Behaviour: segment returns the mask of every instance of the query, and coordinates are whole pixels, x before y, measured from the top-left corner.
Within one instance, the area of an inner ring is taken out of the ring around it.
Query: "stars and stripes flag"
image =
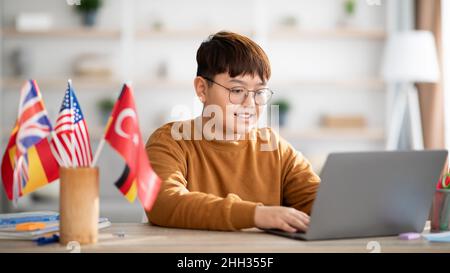
[[[58,116],[55,127],[55,133],[52,140],[51,147],[53,155],[58,162],[60,166],[71,167],[86,167],[91,165],[92,157],[92,153],[88,130],[83,114],[70,81],[70,79],[68,85]]]
[[[16,123],[13,129],[2,160],[1,168],[2,180],[8,199],[12,200],[16,202],[19,197],[31,192],[38,188],[54,181],[58,178],[58,166],[55,160],[51,155],[48,137],[52,131],[52,127],[45,108],[38,85],[35,80],[29,80],[24,85],[21,90],[19,105],[18,116]]]

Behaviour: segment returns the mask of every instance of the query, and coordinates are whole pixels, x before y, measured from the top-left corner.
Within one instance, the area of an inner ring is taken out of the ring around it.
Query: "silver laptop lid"
[[[428,217],[434,191],[447,157],[447,150],[426,150],[424,151],[368,152],[348,153],[333,153],[329,155],[321,174],[322,182],[312,210],[310,229],[303,237],[307,239],[325,239],[393,235],[405,232],[421,232]]]

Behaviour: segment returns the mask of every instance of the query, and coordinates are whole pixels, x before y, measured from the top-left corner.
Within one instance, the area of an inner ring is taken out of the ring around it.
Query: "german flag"
[[[145,210],[149,211],[153,204],[159,191],[161,180],[152,169],[146,153],[139,126],[134,99],[131,89],[128,85],[124,85],[121,93],[113,108],[111,115],[106,128],[105,139],[121,156],[125,162],[125,166],[121,176],[115,184],[126,198],[132,203],[138,195],[138,197]]]
[[[115,183],[116,186],[129,202],[134,202],[135,199],[137,195],[137,190],[136,181],[130,174],[130,168],[126,165],[120,177]]]

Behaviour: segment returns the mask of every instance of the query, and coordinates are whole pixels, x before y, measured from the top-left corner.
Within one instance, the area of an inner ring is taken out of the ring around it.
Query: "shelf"
[[[301,87],[331,87],[341,89],[353,89],[357,88],[375,90],[384,90],[385,88],[384,82],[380,79],[374,78],[372,79],[361,79],[339,80],[297,80],[287,81],[289,80],[271,81],[269,84],[272,89],[276,90],[283,90]],[[155,90],[159,89],[168,90],[177,90],[193,88],[193,81],[185,80],[159,79],[148,80],[144,79],[138,79],[133,81],[133,85],[136,89]],[[120,88],[124,82],[111,78],[102,78],[76,77],[72,79],[75,87],[84,88],[102,89],[107,88]],[[36,79],[40,88],[58,88],[66,86],[68,80],[62,77],[55,79]],[[8,90],[18,90],[23,84],[26,78],[4,78],[1,82],[2,87]]]
[[[78,78],[74,77],[76,78],[71,78],[74,86],[77,91],[78,88],[83,89],[89,88],[98,89],[115,88],[120,89],[123,83],[117,80],[110,78]],[[41,91],[46,91],[44,89],[58,89],[64,90],[67,85],[67,78],[60,77],[62,78],[57,78],[35,79],[38,85],[41,89]],[[7,89],[3,91],[18,91],[22,86],[27,79],[25,78],[3,78],[0,82],[2,88]]]
[[[316,129],[300,130],[298,131],[290,129],[280,129],[280,135],[289,140],[299,139],[320,140],[361,140],[382,141],[385,139],[384,130],[380,128],[342,129],[326,128],[314,128]]]
[[[282,81],[274,81],[270,82],[271,88],[278,89],[282,88],[283,89],[302,86],[330,86],[342,88],[366,88],[380,90],[384,90],[385,86],[383,80],[379,78],[365,78],[361,79],[354,79],[334,80],[330,80],[326,79],[322,80],[310,80],[306,79],[302,80],[296,80],[288,81],[290,80]]]
[[[332,141],[351,140],[383,141],[385,138],[383,129],[313,129],[300,131],[296,131],[284,129],[280,129],[280,135],[289,141],[302,140],[328,140]],[[104,132],[104,127],[98,126],[96,127],[89,128],[89,132],[91,141],[96,141],[100,140],[103,136]],[[2,130],[2,138],[9,138],[11,128]],[[145,133],[142,137],[146,137]],[[150,133],[147,134],[149,137]]]
[[[365,29],[347,28],[325,29],[312,29],[290,28],[279,28],[269,31],[268,36],[269,39],[299,38],[353,38],[376,39],[382,40],[386,38],[386,32],[381,29]],[[136,32],[136,38],[193,38],[202,37],[206,38],[209,35],[217,32],[217,29],[164,29],[160,30],[141,30]],[[255,31],[248,29],[244,29],[240,30],[232,30],[247,36],[254,36]]]
[[[136,90],[142,89],[149,90],[163,89],[167,90],[193,88],[193,81],[181,80],[146,80],[145,79],[133,81],[132,84]],[[100,78],[76,77],[71,79],[75,88],[85,89],[88,88],[98,89],[113,88],[121,88],[123,82],[112,78]],[[49,79],[36,79],[39,86],[44,89],[51,88],[64,88],[67,84],[67,79],[62,77],[61,78]],[[19,90],[26,80],[25,78],[3,78],[0,82],[5,89],[14,91]]]
[[[385,140],[385,132],[383,128],[351,128],[347,129],[327,128],[315,128],[299,130],[285,128],[281,128],[279,132],[280,135],[289,141],[298,139],[301,140],[358,140],[381,141]],[[104,125],[100,126],[93,126],[88,129],[92,140],[98,140],[104,135]],[[5,128],[1,131],[3,136],[9,136],[11,128]],[[146,133],[151,133],[158,128],[148,128],[144,134],[144,138]]]
[[[88,128],[91,141],[95,141],[99,140],[103,137],[105,128],[100,126],[93,126],[92,128],[90,127]],[[7,140],[9,140],[10,135],[11,133],[12,127],[10,128],[3,128],[1,132],[1,137]],[[54,121],[51,121],[54,126]],[[89,117],[86,118],[89,119]],[[6,146],[6,141],[5,144]]]
[[[191,38],[195,38],[195,39],[199,38],[203,40],[207,38],[208,36],[217,32],[217,29],[207,29],[209,28],[199,29],[194,28],[190,29],[172,29],[150,30],[138,30],[135,35],[137,39],[144,39],[167,38],[171,38],[175,39],[182,38],[186,39]],[[247,36],[252,36],[254,31],[248,30],[243,29],[241,30],[232,30],[234,31]]]
[[[385,90],[385,85],[382,79],[376,78],[368,78],[366,79],[333,80],[291,80],[293,81],[286,80],[270,81],[269,84],[271,88],[276,90],[293,88],[307,86],[315,87],[330,86],[342,89],[343,88],[363,88],[377,90]],[[133,82],[135,87],[157,89],[159,88],[164,89],[174,89],[193,88],[193,80],[188,80],[156,79],[152,80],[138,79]]]
[[[279,80],[269,81],[269,87],[275,90],[296,88],[299,87],[332,87],[342,89],[349,89],[356,88],[376,90],[384,90],[385,88],[384,82],[380,79],[376,78],[361,79],[327,80],[329,79],[321,80],[310,80],[306,79],[302,80]],[[133,81],[134,85],[137,87],[157,89],[157,88],[168,89],[172,89],[193,88],[193,80],[174,80],[170,79],[164,80],[156,80],[137,80]]]
[[[78,28],[58,29],[54,29],[46,31],[19,31],[15,29],[11,28],[6,28],[1,31],[2,38],[91,38],[95,39],[100,38],[116,39],[120,38],[120,30],[107,29],[87,28]]]
[[[289,129],[280,129],[280,135],[290,141],[298,139],[303,140],[309,139],[316,140],[356,140],[379,141],[383,141],[385,137],[384,134],[384,130],[381,128],[373,128],[351,129],[338,129],[319,128],[315,129],[302,130],[300,131]],[[89,128],[89,132],[92,140],[98,140],[102,137],[104,132],[104,128],[100,126]],[[156,128],[149,128],[144,132],[143,137],[149,136]]]
[[[168,80],[160,79],[156,79],[152,80],[137,80],[133,81],[133,85],[137,88],[144,89],[166,89],[170,90],[177,89],[184,89],[188,88],[193,90],[194,87],[193,82],[194,79],[190,80],[178,80],[166,79]]]
[[[329,29],[311,29],[289,28],[279,28],[268,32],[268,39],[317,38],[351,38],[374,39],[382,40],[386,38],[386,31],[379,29],[350,29],[345,28]],[[121,34],[120,30],[112,29],[84,28],[78,26],[77,28],[55,29],[44,31],[19,31],[13,28],[6,28],[1,31],[1,35],[5,38],[41,38],[45,37],[50,38],[102,38],[119,39]],[[173,29],[151,30],[137,30],[134,36],[138,39],[155,38],[205,38],[212,34],[216,33],[217,29],[194,29]],[[255,31],[248,29],[234,30],[239,33],[248,36],[253,36]]]
[[[92,126],[88,128],[91,141],[91,143],[94,142],[99,141],[103,138],[105,131],[106,124],[101,124],[103,125],[98,125]],[[155,131],[159,128],[157,127],[144,127],[142,123],[141,126],[141,134],[144,139],[144,142],[146,142],[148,137]],[[139,106],[137,110],[139,111]],[[87,119],[90,117],[86,117]]]
[[[89,127],[88,129],[90,137],[91,143],[94,142],[98,141],[104,136],[106,123],[102,125],[98,125]],[[4,141],[5,139],[5,144],[6,146],[6,141],[9,140],[12,128],[6,128],[6,125],[2,130],[0,136]],[[157,128],[146,128],[146,130],[142,132],[142,136],[145,138],[149,137]],[[90,120],[90,117],[86,117],[87,120]],[[52,119],[52,123],[54,126],[54,122]],[[148,139],[144,139],[145,142]]]
[[[325,29],[311,29],[289,28],[278,28],[280,29],[275,29],[269,32],[269,39],[300,38],[350,38],[373,39],[382,40],[386,38],[386,32],[381,29],[363,29],[347,28]]]

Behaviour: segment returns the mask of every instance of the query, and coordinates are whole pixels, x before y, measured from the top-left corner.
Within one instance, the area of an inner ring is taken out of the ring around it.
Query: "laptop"
[[[321,184],[312,209],[309,228],[307,232],[290,233],[274,229],[266,230],[267,232],[296,239],[309,240],[316,240],[397,235],[406,232],[422,232],[429,214],[435,188],[447,158],[447,150],[425,150],[421,151],[397,151],[342,153],[331,153],[328,157],[321,173]]]

